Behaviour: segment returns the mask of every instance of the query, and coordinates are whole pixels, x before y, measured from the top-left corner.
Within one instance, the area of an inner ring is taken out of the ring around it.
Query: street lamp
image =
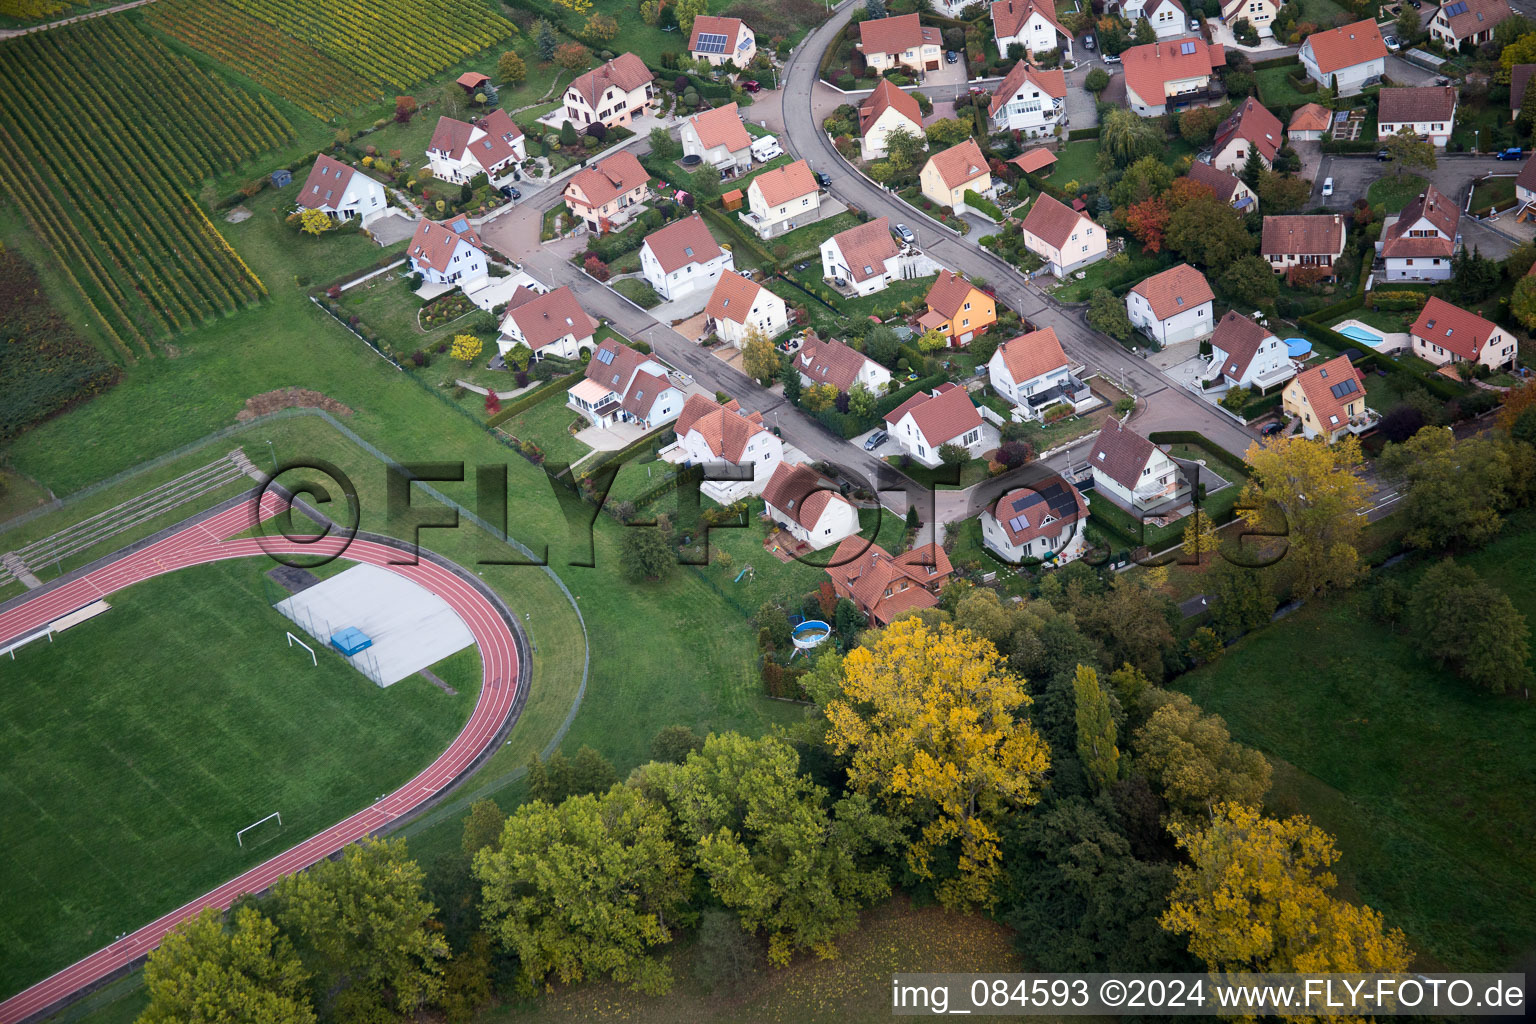
[[[273,465],[273,470],[274,474],[278,472],[278,465],[275,456],[275,448],[272,441],[266,438],[265,443],[268,445]]]

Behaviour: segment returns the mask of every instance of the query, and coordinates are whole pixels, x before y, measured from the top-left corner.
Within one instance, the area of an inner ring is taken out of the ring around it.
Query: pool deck
[[[1384,332],[1356,319],[1346,319],[1333,325],[1331,329],[1342,334],[1341,328],[1354,327],[1382,340],[1374,345],[1362,339],[1352,338],[1353,340],[1369,346],[1375,351],[1385,353],[1408,350],[1411,346],[1410,335],[1405,332]]]

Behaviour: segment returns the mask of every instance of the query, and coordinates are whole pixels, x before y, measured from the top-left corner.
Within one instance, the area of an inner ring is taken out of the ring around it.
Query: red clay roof
[[[935,592],[954,571],[948,557],[940,545],[929,544],[894,557],[878,545],[857,537],[848,537],[839,544],[826,570],[839,596],[848,597],[878,625],[885,625],[904,612],[917,608],[934,607],[937,603]]]
[[[439,119],[427,148],[429,152],[439,152],[454,160],[461,159],[474,129],[472,124],[444,116]]]
[[[859,106],[859,128],[861,136],[867,134],[871,126],[887,108],[893,108],[916,127],[917,131],[921,133],[922,117],[920,107],[917,100],[894,85],[888,80],[882,79],[870,95]]]
[[[895,426],[910,412],[918,429],[931,448],[936,448],[982,426],[982,421],[965,388],[946,382],[930,393],[919,393],[883,417],[889,426]]]
[[[489,81],[489,76],[480,72],[469,71],[460,75],[456,81],[458,85],[467,89],[474,89]]]
[[[901,249],[890,232],[888,217],[880,217],[836,234],[831,239],[839,250],[854,280],[861,281],[883,274],[886,260],[897,255]]]
[[[733,102],[688,118],[697,133],[701,144],[706,149],[723,146],[733,153],[750,148],[751,139],[740,118],[737,104]]]
[[[1238,177],[1204,162],[1195,161],[1186,173],[1187,177],[1210,188],[1217,198],[1230,203],[1232,196],[1242,182]]]
[[[1437,297],[1431,297],[1410,329],[1412,335],[1439,346],[1466,360],[1477,360],[1483,347],[1497,329],[1496,325],[1480,316],[1453,305]]]
[[[1378,98],[1378,122],[1388,124],[1430,122],[1444,122],[1449,130],[1457,102],[1455,86],[1424,86],[1420,87],[1388,87],[1381,89]]]
[[[1041,147],[1029,150],[1013,158],[1009,162],[1014,164],[1027,173],[1034,173],[1054,165],[1057,161],[1056,155],[1050,150]]]
[[[632,53],[624,53],[573,80],[567,88],[576,92],[596,111],[604,93],[611,87],[616,87],[627,94],[652,81],[654,77],[641,59]]]
[[[1086,517],[1088,506],[1077,489],[1060,477],[1037,486],[1017,488],[1004,493],[986,510],[999,524],[1013,545],[1022,546],[1046,535],[1056,536],[1066,527]]]
[[[969,281],[950,270],[941,270],[925,299],[928,308],[939,313],[946,318],[952,318],[960,312],[963,303],[975,288]]]
[[[699,215],[695,213],[688,217],[665,226],[647,236],[642,243],[649,248],[664,272],[670,273],[692,263],[705,263],[719,256],[722,252]]]
[[[568,335],[573,335],[577,340],[592,337],[598,326],[597,322],[584,311],[573,291],[566,285],[530,299],[509,308],[507,318],[515,324],[529,346],[534,352]]]
[[[1378,27],[1374,21],[1368,19],[1325,31],[1315,32],[1303,40],[1303,48],[1310,48],[1319,71],[1325,74],[1387,56],[1388,52]]]
[[[1363,380],[1346,355],[1341,355],[1305,370],[1295,378],[1320,426],[1329,433],[1347,424],[1348,417],[1343,408],[1352,400],[1364,398]],[[1337,395],[1334,389],[1341,389]]]
[[[793,365],[796,370],[814,382],[831,384],[841,391],[849,391],[856,382],[859,374],[868,360],[866,356],[840,341],[833,339],[823,340],[812,335],[807,337],[794,357]]]
[[[1229,311],[1216,326],[1211,339],[1211,348],[1220,350],[1226,357],[1220,369],[1224,375],[1240,380],[1264,341],[1273,336],[1269,331],[1252,320],[1234,311]]]
[[[770,206],[779,205],[818,192],[819,187],[805,160],[801,159],[790,164],[759,173],[752,180],[752,184],[756,185],[764,200]]]
[[[1459,41],[1491,29],[1515,13],[1505,0],[1465,0],[1459,14],[1447,16],[1451,33]],[[1457,5],[1445,2],[1435,14],[1446,14],[1448,8]]]
[[[522,131],[504,110],[497,109],[473,125],[486,134],[469,144],[468,150],[487,171],[516,158],[515,142],[523,136]]]
[[[1070,36],[1057,17],[1053,0],[997,0],[991,4],[990,13],[996,35],[1005,38],[1017,36],[1020,29],[1032,13],[1037,11],[1063,35]]]
[[[1261,251],[1266,257],[1272,254],[1289,255],[1336,255],[1344,244],[1345,230],[1341,217],[1336,214],[1315,215],[1287,215],[1265,216],[1263,221]]]
[[[1455,241],[1461,212],[1459,206],[1430,184],[1424,192],[1401,211],[1397,220],[1384,229],[1381,241],[1383,258],[1451,257],[1454,253]],[[1439,234],[1434,236],[1414,237],[1409,234],[1421,220],[1427,220]]]
[[[1078,229],[1080,222],[1091,221],[1088,217],[1066,206],[1048,194],[1041,192],[1022,223],[1022,229],[1038,237],[1058,250],[1063,248],[1068,242],[1072,233]]]
[[[586,198],[587,205],[599,207],[646,183],[650,177],[634,155],[627,151],[621,151],[577,172],[569,181],[565,190],[568,196],[572,187],[577,187]]]
[[[987,163],[974,138],[968,138],[961,142],[929,157],[928,163],[933,164],[946,187],[953,189],[989,173]]]
[[[1021,384],[1040,376],[1070,365],[1053,328],[1048,327],[1013,338],[1000,345],[998,351],[1015,385]]]
[[[1220,152],[1233,138],[1240,137],[1251,143],[1267,161],[1272,161],[1282,142],[1283,127],[1278,118],[1251,96],[1246,98],[1234,113],[1218,127],[1213,144],[1213,152]]]
[[[1536,64],[1514,64],[1511,68],[1511,78],[1510,91],[1511,109],[1517,112],[1522,105],[1526,88],[1536,70]]]
[[[1158,449],[1151,441],[1111,419],[1099,432],[1089,456],[1090,468],[1102,473],[1127,490],[1134,490],[1141,478],[1142,472]]]
[[[353,175],[357,173],[356,169],[322,153],[317,158],[297,197],[298,204],[311,209],[325,208],[334,209],[340,201]]]
[[[1226,64],[1223,46],[1207,44],[1203,39],[1175,39],[1168,41],[1130,47],[1121,54],[1127,86],[1149,105],[1159,105],[1167,99],[1166,86],[1168,82],[1210,75],[1213,69]]]
[[[1181,264],[1145,279],[1131,290],[1146,299],[1155,317],[1159,320],[1166,320],[1184,311],[1215,300],[1205,275],[1188,264]]]
[[[726,47],[723,56],[732,57],[735,53],[743,23],[740,18],[705,15],[700,15],[695,17],[692,27],[688,47],[690,52],[697,52],[700,34],[717,34],[726,36]]]
[[[703,394],[690,395],[673,427],[680,439],[696,428],[709,449],[716,457],[726,462],[739,463],[744,459],[747,445],[759,434],[767,434],[760,413],[745,414],[741,412],[739,404],[733,400],[722,406]]]
[[[418,264],[439,272],[446,272],[459,241],[463,240],[478,249],[483,248],[477,234],[469,224],[467,217],[459,216],[445,222],[436,222],[425,219],[419,222],[407,252]]]
[[[731,270],[724,270],[712,292],[706,308],[707,316],[718,320],[727,319],[737,323],[745,324],[753,304],[762,290],[761,286]]]
[[[1307,103],[1295,109],[1287,131],[1319,132],[1328,130],[1332,121],[1332,114],[1330,110],[1316,103]]]
[[[807,530],[813,529],[828,506],[835,501],[850,505],[838,492],[834,482],[805,465],[780,461],[761,492],[764,502],[791,518]]]
[[[1066,98],[1066,85],[1064,73],[1061,69],[1044,70],[1033,68],[1025,60],[1019,60],[1012,68],[994,92],[989,109],[989,115],[995,116],[1027,83],[1051,98]]]
[[[899,54],[910,48],[920,48],[925,42],[939,44],[938,30],[927,30],[921,25],[919,15],[913,14],[861,21],[859,28],[862,52],[866,54],[878,53]]]

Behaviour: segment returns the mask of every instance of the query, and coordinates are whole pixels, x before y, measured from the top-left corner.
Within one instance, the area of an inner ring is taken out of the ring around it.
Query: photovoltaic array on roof
[[[607,349],[598,349],[596,356],[601,363],[608,364],[612,364],[614,357],[614,352]]]
[[[1352,380],[1348,380],[1331,386],[1330,390],[1334,397],[1338,399],[1342,399],[1347,395],[1354,393],[1357,389],[1356,381]]]
[[[1181,53],[1185,55],[1193,55],[1196,51],[1196,44],[1192,41],[1184,41],[1181,45]]]
[[[1447,17],[1454,17],[1464,13],[1469,9],[1466,2],[1457,2],[1448,6],[1445,13]]]
[[[725,34],[707,33],[701,33],[699,37],[695,52],[708,53],[724,53],[729,39]]]

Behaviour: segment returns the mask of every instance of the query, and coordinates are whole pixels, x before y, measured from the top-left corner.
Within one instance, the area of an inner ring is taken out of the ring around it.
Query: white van
[[[1321,195],[1324,197],[1332,196],[1334,192],[1334,179],[1330,176],[1325,179],[1322,189]]]
[[[753,141],[750,148],[752,158],[758,162],[767,162],[782,154],[783,151],[776,136],[768,135],[757,138]]]

